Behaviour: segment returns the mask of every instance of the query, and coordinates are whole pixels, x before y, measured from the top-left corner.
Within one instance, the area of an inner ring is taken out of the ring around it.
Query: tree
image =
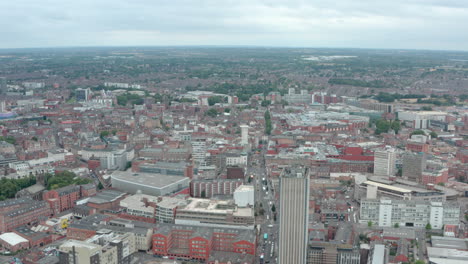
[[[226,113],[230,113],[231,111],[231,109],[229,108],[225,108],[224,111]]]
[[[424,131],[420,130],[414,130],[410,135],[410,137],[414,135],[426,135]]]
[[[201,198],[206,198],[206,192],[204,189],[201,193]]]
[[[267,110],[264,115],[265,121],[265,133],[268,135],[272,134],[271,133],[272,128],[271,117],[270,112]]]
[[[216,109],[213,108],[209,109],[209,110],[205,112],[205,116],[206,115],[210,117],[216,117],[218,115],[218,111]]]
[[[372,227],[373,224],[372,221],[370,221],[367,223],[368,227]]]
[[[99,182],[97,187],[98,187],[99,190],[102,190],[104,187],[101,182]]]
[[[103,138],[109,136],[110,132],[109,134],[109,131],[101,131],[100,133],[100,137]]]
[[[261,102],[261,106],[264,107],[268,107],[266,106],[271,105],[271,101],[269,100],[264,100]]]
[[[438,138],[438,134],[436,132],[432,131],[430,134],[431,138],[435,139]]]
[[[423,111],[432,111],[433,110],[432,107],[428,106],[422,106],[421,109]]]
[[[413,263],[416,264],[424,264],[426,263],[422,260],[417,260]]]
[[[399,223],[395,223],[394,226],[394,228],[399,228]]]
[[[276,208],[274,203],[271,208],[271,211],[274,212],[276,211]]]
[[[220,103],[223,102],[223,97],[219,96],[213,96],[208,98],[208,102],[209,106],[212,106],[216,104],[216,103]]]
[[[425,227],[426,230],[431,230],[432,228],[431,224],[429,223],[427,223],[427,225]]]

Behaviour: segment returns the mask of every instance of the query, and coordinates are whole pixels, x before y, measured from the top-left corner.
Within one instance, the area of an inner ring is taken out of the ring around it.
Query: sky
[[[272,0],[268,1],[250,0],[60,0],[0,0],[0,48],[66,47],[89,46],[170,46],[203,45],[306,47],[332,47],[449,50],[468,50],[468,0],[309,0]]]

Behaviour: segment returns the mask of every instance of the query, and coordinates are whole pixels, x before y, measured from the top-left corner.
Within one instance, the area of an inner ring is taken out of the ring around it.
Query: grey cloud
[[[464,28],[468,23],[468,1],[440,0],[396,0],[392,1],[350,0],[327,1],[323,0],[306,1],[296,0],[236,0],[217,1],[211,0],[174,0],[170,1],[158,0],[92,0],[70,1],[48,0],[42,1],[26,0],[0,1],[0,48],[25,47],[119,45],[241,45],[347,47],[378,48],[453,49],[468,50],[468,34],[464,33]]]

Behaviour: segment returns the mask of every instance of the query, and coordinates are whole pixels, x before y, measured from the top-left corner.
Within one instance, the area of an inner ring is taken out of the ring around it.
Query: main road
[[[253,174],[252,182],[255,189],[255,200],[256,212],[258,212],[258,216],[256,218],[256,223],[259,234],[256,263],[276,263],[276,259],[278,248],[278,238],[279,228],[278,221],[275,221],[273,209],[273,204],[277,212],[278,206],[277,202],[275,199],[274,191],[268,176],[266,173],[264,153],[265,155],[265,150],[262,150],[262,152],[258,154],[253,154],[250,165],[247,169],[246,172],[249,177]],[[263,239],[265,234],[267,234],[267,239]],[[262,255],[264,259],[260,259]]]

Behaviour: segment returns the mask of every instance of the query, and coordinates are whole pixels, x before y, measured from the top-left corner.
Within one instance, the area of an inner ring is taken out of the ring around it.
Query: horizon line
[[[219,45],[215,44],[211,45],[207,44],[201,45],[109,45],[71,46],[59,46],[37,47],[29,47],[7,48],[0,48],[0,52],[9,51],[37,50],[60,49],[82,49],[105,48],[252,48],[287,49],[336,49],[359,50],[367,50],[408,51],[419,51],[442,52],[461,52],[466,53],[468,50],[449,49],[443,50],[445,49],[430,49],[418,48],[420,49],[412,48],[386,48],[352,47],[335,47],[313,46],[278,46],[256,45]]]

